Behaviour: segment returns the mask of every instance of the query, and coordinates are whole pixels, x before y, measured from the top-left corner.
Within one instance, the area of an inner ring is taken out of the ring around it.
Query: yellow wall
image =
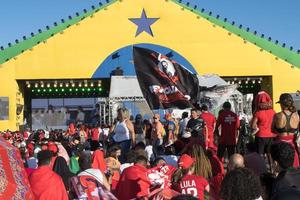
[[[7,70],[6,73],[11,73],[7,79],[12,88],[16,86],[13,80],[24,79],[90,78],[100,64],[113,52],[128,45],[139,43],[149,43],[161,45],[172,49],[187,59],[196,69],[199,74],[213,73],[223,76],[252,76],[269,75],[273,76],[273,92],[275,100],[283,92],[295,92],[300,82],[300,69],[291,69],[289,64],[281,60],[275,60],[275,56],[265,51],[260,51],[260,48],[249,42],[245,43],[243,39],[233,34],[228,34],[227,30],[217,26],[202,18],[197,19],[197,15],[187,10],[182,10],[181,7],[170,1],[158,0],[124,0],[113,4],[106,9],[100,11],[62,32],[18,56],[16,60],[3,64],[3,70]],[[159,17],[160,19],[151,26],[154,36],[153,38],[144,32],[135,38],[137,26],[128,20],[128,18],[140,18],[143,7],[148,17]],[[0,96],[11,94],[11,89],[0,90]],[[4,129],[3,122],[0,122],[0,129]],[[14,121],[6,125],[13,125]]]
[[[21,93],[19,93],[19,88],[17,83],[15,79],[15,60],[11,60],[13,61],[8,61],[5,65],[5,67],[1,66],[0,67],[1,82],[0,85],[0,97],[8,97],[9,99],[9,119],[7,120],[0,120],[0,130],[4,130],[8,129],[15,130],[19,128],[19,125],[21,125],[23,121],[23,117],[22,114],[17,116],[16,111],[16,105],[17,103],[23,105],[24,101],[23,97]]]

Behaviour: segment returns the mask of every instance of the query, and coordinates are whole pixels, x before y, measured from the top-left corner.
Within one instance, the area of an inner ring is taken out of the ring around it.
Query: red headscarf
[[[257,110],[267,110],[272,108],[272,100],[270,96],[267,92],[263,91],[260,91],[255,98],[255,105]]]
[[[106,171],[106,163],[104,158],[104,154],[103,151],[99,150],[95,150],[97,151],[94,151],[93,156],[92,168],[96,169],[100,169],[103,173]]]

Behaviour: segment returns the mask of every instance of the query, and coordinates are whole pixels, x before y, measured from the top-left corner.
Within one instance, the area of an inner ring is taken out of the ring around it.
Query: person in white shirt
[[[188,116],[188,112],[183,112],[182,114],[182,118],[179,123],[179,135],[180,137],[183,136],[188,122],[189,120]]]

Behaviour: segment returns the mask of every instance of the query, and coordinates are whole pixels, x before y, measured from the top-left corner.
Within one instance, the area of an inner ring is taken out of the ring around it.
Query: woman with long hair
[[[295,107],[293,99],[291,95],[287,93],[284,93],[280,95],[280,100],[276,103],[280,103],[281,108],[281,112],[277,113],[274,117],[272,125],[272,128],[277,135],[277,140],[282,142],[286,142],[292,145],[295,151],[293,167],[299,167],[299,156],[297,151],[295,141],[298,133],[299,123],[299,116]]]
[[[178,165],[179,167],[174,173],[172,177],[172,185],[175,190],[183,194],[189,194],[202,200],[204,199],[204,191],[209,192],[209,186],[208,182],[204,177],[196,175],[195,172],[195,159],[186,154],[183,154],[178,161]]]
[[[204,178],[208,180],[208,179],[212,178],[212,168],[209,160],[205,153],[204,149],[199,145],[193,145],[191,153],[191,155],[195,160],[195,165],[194,163],[195,169],[195,175],[204,177]]]
[[[263,157],[266,152],[267,156],[270,165],[270,167],[272,163],[270,153],[270,148],[273,142],[275,135],[272,131],[271,129],[272,123],[273,118],[276,113],[273,109],[272,100],[268,93],[264,92],[266,91],[260,91],[255,98],[255,110],[253,114],[253,117],[250,124],[251,128],[258,130],[255,135],[255,141],[257,148],[259,154]]]

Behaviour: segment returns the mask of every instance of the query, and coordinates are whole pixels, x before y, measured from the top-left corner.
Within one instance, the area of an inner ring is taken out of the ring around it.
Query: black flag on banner
[[[183,109],[193,107],[192,105],[197,103],[198,96],[199,92],[199,85],[197,76],[193,74],[185,68],[178,63],[170,59],[166,56],[154,51],[148,49],[137,47],[133,47],[133,55],[135,68],[138,81],[144,97],[149,105],[151,109],[159,109],[176,108]]]

